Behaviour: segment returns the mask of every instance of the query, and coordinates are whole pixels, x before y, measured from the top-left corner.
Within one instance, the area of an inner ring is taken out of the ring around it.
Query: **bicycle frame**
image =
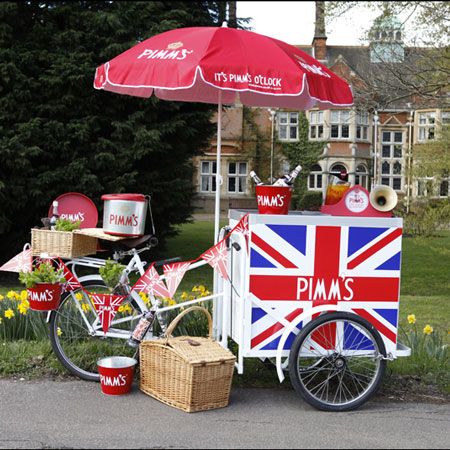
[[[146,261],[142,261],[139,255],[144,249],[139,250],[133,249],[128,252],[132,257],[126,266],[121,276],[122,287],[127,291],[127,297],[131,297],[138,307],[141,313],[137,315],[131,315],[112,320],[109,328],[106,334],[102,329],[101,320],[100,322],[98,315],[93,323],[90,322],[80,303],[76,300],[74,291],[69,293],[75,303],[80,314],[90,334],[97,337],[127,339],[131,336],[131,332],[126,330],[115,329],[114,326],[119,324],[133,321],[142,317],[149,309],[139,294],[130,287],[128,275],[133,272],[137,272],[141,277],[145,272]],[[161,302],[150,293],[147,293],[151,305],[155,310],[159,322],[163,333],[168,325],[162,317],[161,313],[193,304],[215,299],[224,294],[215,294],[169,306],[161,307]],[[74,258],[65,264],[70,267],[77,279],[76,266],[92,267],[97,269],[105,265],[105,260],[97,258],[84,257],[82,258]],[[97,274],[83,276],[79,278],[79,282],[88,281],[100,281],[101,277]],[[188,270],[193,270],[208,263],[202,260],[195,263],[191,264]],[[160,278],[164,280],[164,274]]]

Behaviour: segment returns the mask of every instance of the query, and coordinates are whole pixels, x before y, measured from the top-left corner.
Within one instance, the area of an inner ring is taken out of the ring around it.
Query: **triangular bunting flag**
[[[175,263],[163,265],[164,274],[167,287],[171,298],[173,298],[174,295],[185,273],[190,266],[190,262],[178,262],[180,263]]]
[[[235,231],[240,233],[244,235],[246,242],[246,247],[248,251],[249,232],[248,221],[248,214],[246,214],[246,215],[242,217],[238,224],[235,226],[231,232]]]
[[[135,284],[132,289],[141,292],[151,293],[151,294],[166,298],[170,297],[170,294],[160,277],[158,273],[152,264],[142,276],[138,280]]]
[[[227,280],[229,279],[227,271],[227,266],[228,252],[225,239],[224,239],[207,251],[203,253],[200,257],[206,261],[216,270],[217,270],[222,277]]]
[[[126,296],[117,295],[109,294],[97,294],[89,293],[92,299],[95,309],[97,312],[102,325],[102,328],[105,334],[109,328],[111,323],[115,316],[119,307]]]
[[[17,255],[1,266],[0,269],[1,271],[18,272],[16,273],[23,272],[30,272],[32,269],[32,251],[30,247]]]
[[[79,281],[75,276],[68,268],[61,259],[60,261],[59,259],[59,267],[63,269],[63,275],[66,280],[66,282],[64,286],[64,290],[67,291],[74,291],[82,288],[82,287]]]

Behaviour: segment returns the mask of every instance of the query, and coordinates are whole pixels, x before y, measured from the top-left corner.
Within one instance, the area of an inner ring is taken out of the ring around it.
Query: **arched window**
[[[401,39],[401,33],[402,32],[398,31],[396,33],[396,40],[400,41]]]
[[[338,164],[334,164],[330,169],[330,171],[337,172],[343,172],[341,171],[347,172],[347,168],[342,164],[340,163],[336,163]]]
[[[368,189],[368,171],[366,167],[362,164],[361,164],[356,167],[355,180],[355,184],[363,187],[367,189]]]
[[[311,167],[311,168],[308,180],[308,189],[311,190],[318,190],[322,189],[322,169],[320,165],[316,164]]]

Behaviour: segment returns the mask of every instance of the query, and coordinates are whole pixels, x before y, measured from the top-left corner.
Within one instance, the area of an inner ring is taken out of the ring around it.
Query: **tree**
[[[214,105],[161,101],[156,98],[142,99],[94,90],[92,86],[95,68],[143,39],[170,29],[185,26],[212,26],[217,24],[212,16],[215,6],[210,2],[80,2],[12,2],[0,4],[0,232],[2,259],[7,259],[22,248],[24,242],[29,241],[29,228],[40,224],[40,218],[46,215],[52,200],[60,194],[72,191],[81,192],[92,198],[102,214],[101,195],[105,193],[138,192],[151,194],[157,234],[161,241],[175,231],[173,225],[187,221],[192,211],[191,202],[193,194],[191,157],[207,146],[215,130],[210,120]]]
[[[314,142],[309,140],[309,123],[305,113],[303,112],[299,112],[298,123],[298,141],[291,143],[283,143],[282,148],[291,168],[293,168],[299,164],[302,166],[302,170],[295,182],[294,191],[298,200],[300,200],[307,191],[307,182],[311,168],[319,159],[327,142],[325,141]],[[300,207],[303,205],[299,204],[294,207]]]
[[[375,22],[391,18],[405,17],[400,26],[410,25],[407,37],[408,45],[404,49],[404,58],[398,61],[395,57],[396,47],[392,47],[392,53],[386,52],[377,54],[378,64],[361,64],[355,68],[358,76],[364,81],[355,90],[355,104],[359,104],[366,109],[395,107],[396,102],[411,102],[419,105],[423,102],[429,106],[431,102],[437,106],[448,105],[448,97],[450,90],[450,52],[448,44],[450,8],[450,2],[434,1],[359,2],[351,1],[346,2],[333,1],[326,2],[328,22],[358,7],[380,11],[381,15]],[[372,42],[374,35],[369,32],[364,40]],[[374,46],[369,50],[374,52]]]

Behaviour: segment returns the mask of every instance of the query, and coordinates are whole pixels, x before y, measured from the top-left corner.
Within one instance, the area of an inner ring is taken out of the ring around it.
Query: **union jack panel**
[[[320,305],[337,305],[340,310],[354,313],[364,318],[378,330],[385,344],[387,352],[396,352],[402,236],[401,219],[323,218],[313,220],[297,218],[285,224],[281,219],[278,223],[250,223],[249,276],[247,314],[245,328],[250,329],[247,333],[246,356],[274,356],[284,329],[283,320],[290,322],[307,310]],[[345,348],[355,350],[352,346],[356,340],[361,345],[364,339],[354,339],[358,331],[349,324],[343,329],[335,330],[335,338],[342,338]],[[305,323],[300,323],[285,343],[283,355],[287,355],[296,335]],[[314,337],[317,348],[324,348],[324,343]]]

